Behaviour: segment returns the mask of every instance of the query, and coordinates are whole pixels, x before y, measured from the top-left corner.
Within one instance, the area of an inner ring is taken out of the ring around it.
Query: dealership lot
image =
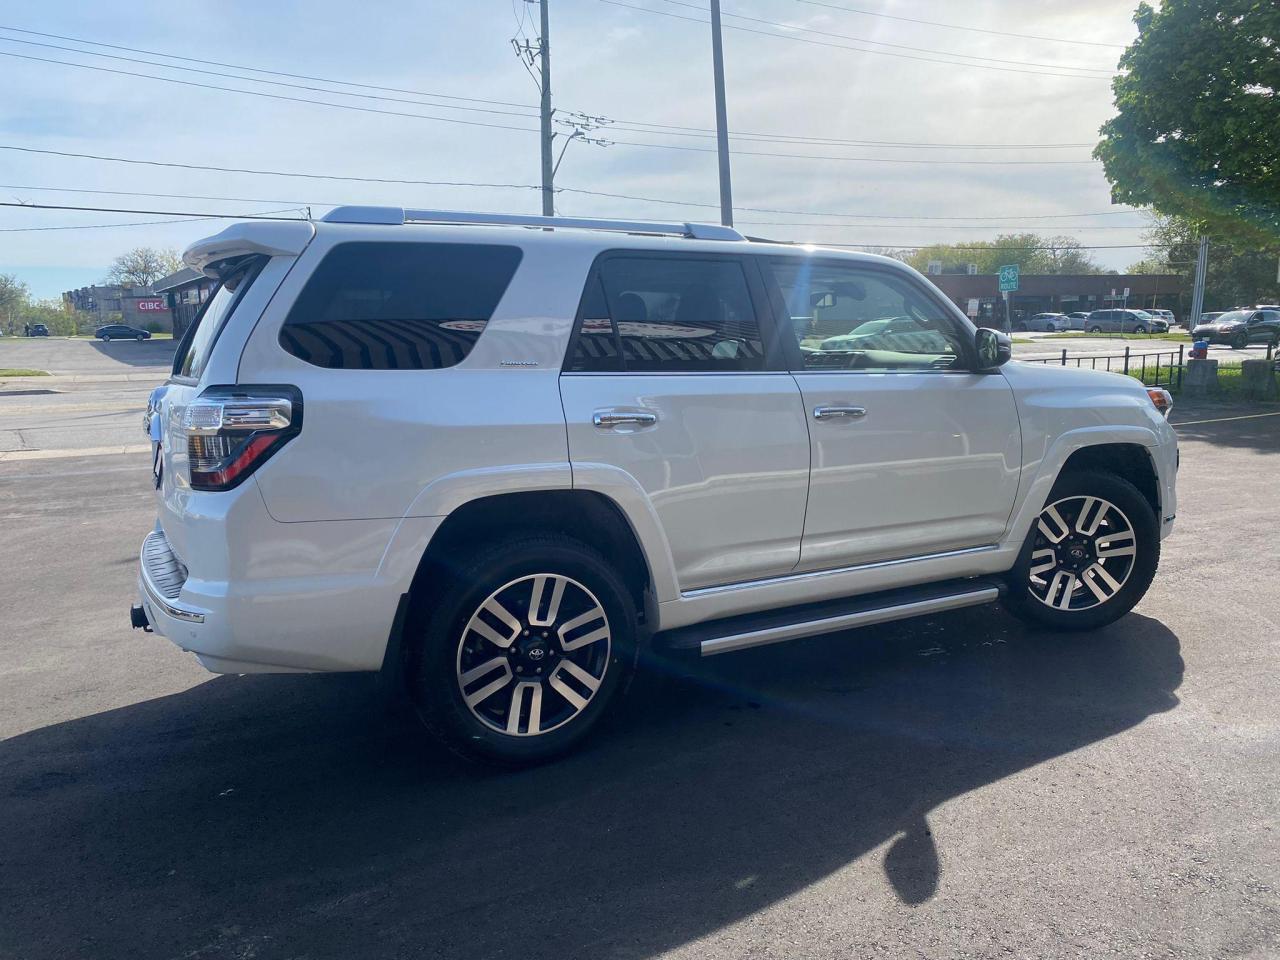
[[[1155,585],[1135,613],[1092,637],[1036,633],[987,608],[644,671],[614,725],[584,753],[539,770],[502,774],[458,766],[420,738],[410,720],[387,717],[365,676],[212,677],[165,640],[128,629],[138,544],[155,519],[146,452],[85,454],[109,443],[139,444],[141,401],[164,373],[164,357],[125,353],[152,345],[71,343],[97,355],[47,354],[58,395],[0,397],[0,439],[16,433],[28,455],[0,461],[5,640],[0,661],[0,957],[439,957],[1270,956],[1280,949],[1280,832],[1274,798],[1280,794],[1280,592],[1273,587],[1280,554],[1270,509],[1280,457],[1280,417],[1274,408],[1181,407],[1181,512]]]

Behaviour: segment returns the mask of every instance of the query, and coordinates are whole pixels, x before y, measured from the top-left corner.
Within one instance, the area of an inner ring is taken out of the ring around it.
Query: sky
[[[159,211],[146,214],[0,208],[0,273],[17,274],[40,299],[101,280],[114,256],[137,245],[182,248],[228,222],[164,214],[319,216],[332,205],[350,203],[539,214],[538,88],[512,49],[513,37],[536,41],[538,7],[523,0],[364,0],[222,0],[216,5],[188,0],[7,0],[0,12],[0,201]],[[1074,235],[1085,244],[1141,244],[1146,222],[1141,212],[1111,204],[1101,165],[1089,159],[1099,126],[1113,113],[1109,76],[1134,33],[1132,0],[722,0],[735,222],[745,233],[791,240],[890,246],[985,239],[1012,230]],[[552,85],[556,113],[606,118],[586,134],[607,143],[569,142],[557,176],[557,213],[570,216],[712,221],[719,217],[708,0],[550,0]],[[1122,270],[1144,252],[1133,248],[1094,251],[1101,265]],[[225,168],[220,171],[127,163],[23,150]],[[355,179],[233,173],[227,168]],[[370,181],[433,181],[472,186]]]

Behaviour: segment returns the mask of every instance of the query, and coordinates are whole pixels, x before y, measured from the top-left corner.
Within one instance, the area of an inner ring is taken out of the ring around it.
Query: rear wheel
[[[1099,334],[1103,332],[1101,326],[1094,326],[1088,329],[1091,334]]]
[[[110,335],[105,334],[101,336],[101,340],[105,343],[105,342],[109,342],[111,339]]]
[[[1005,602],[1009,609],[1025,621],[1058,630],[1082,630],[1099,628],[1123,616],[1144,596],[1158,565],[1160,543],[1156,514],[1145,498],[1131,483],[1113,474],[1083,470],[1061,476],[1027,538],[1011,575]]]
[[[600,722],[623,687],[635,662],[637,623],[631,594],[607,561],[591,547],[561,535],[530,535],[485,548],[460,564],[455,574],[426,600],[409,680],[410,694],[426,727],[452,750],[466,757],[511,765],[541,763],[574,748]]]

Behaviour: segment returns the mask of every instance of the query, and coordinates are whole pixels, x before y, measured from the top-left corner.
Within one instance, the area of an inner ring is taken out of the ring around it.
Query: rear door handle
[[[864,407],[856,406],[834,405],[830,406],[815,406],[812,414],[815,420],[838,419],[860,419],[866,416],[867,411]]]
[[[656,423],[658,418],[656,413],[645,411],[633,411],[603,410],[593,413],[592,423],[598,428],[607,429],[622,425],[648,426]]]

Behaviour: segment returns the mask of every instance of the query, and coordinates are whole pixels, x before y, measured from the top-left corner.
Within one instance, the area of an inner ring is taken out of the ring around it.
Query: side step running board
[[[767,611],[697,624],[657,634],[654,643],[664,649],[696,651],[707,656],[796,639],[984,604],[997,600],[1004,585],[995,580],[965,579],[909,588],[898,589],[840,600]]]

